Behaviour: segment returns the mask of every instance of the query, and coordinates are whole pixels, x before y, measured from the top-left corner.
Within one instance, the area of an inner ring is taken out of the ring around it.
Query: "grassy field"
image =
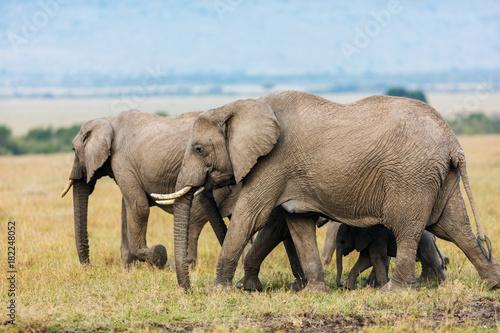
[[[208,225],[201,234],[198,266],[191,274],[193,293],[186,293],[177,286],[175,274],[168,270],[158,270],[142,262],[128,271],[120,263],[120,192],[112,180],[106,177],[98,183],[89,203],[89,232],[92,268],[84,268],[79,264],[74,243],[72,200],[71,194],[62,200],[59,196],[66,183],[72,163],[72,154],[39,156],[0,157],[0,264],[3,274],[0,280],[1,309],[0,314],[0,331],[84,331],[88,330],[141,331],[188,331],[195,330],[220,332],[237,331],[305,331],[309,332],[336,331],[479,331],[499,328],[500,306],[500,292],[487,290],[472,265],[454,244],[439,240],[438,244],[450,259],[446,282],[440,286],[420,285],[417,290],[386,294],[376,289],[359,287],[354,292],[335,288],[335,265],[325,267],[327,283],[333,290],[328,294],[291,292],[292,275],[282,246],[273,252],[262,267],[261,276],[265,291],[260,293],[234,292],[207,294],[205,290],[214,278],[216,261],[220,247]],[[483,227],[493,242],[493,255],[500,258],[500,136],[460,137],[468,162],[469,175]],[[6,325],[9,297],[7,239],[8,222],[16,220],[16,284],[16,326]],[[153,207],[148,232],[148,244],[165,244],[169,255],[169,261],[173,260],[173,238],[172,217]],[[318,230],[318,244],[323,247],[326,227]],[[356,259],[352,253],[345,261],[345,274]],[[235,282],[244,275],[240,266],[236,273]]]

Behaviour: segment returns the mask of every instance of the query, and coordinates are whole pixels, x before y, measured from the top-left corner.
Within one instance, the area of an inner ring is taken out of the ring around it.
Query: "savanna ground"
[[[500,311],[500,291],[490,291],[483,284],[473,266],[455,245],[439,240],[438,244],[450,259],[446,282],[441,285],[420,285],[414,290],[385,294],[376,289],[361,287],[366,271],[358,281],[358,290],[348,291],[335,287],[335,264],[325,267],[328,285],[332,288],[331,293],[299,293],[288,291],[293,279],[282,245],[269,256],[260,271],[265,290],[259,293],[240,292],[205,293],[214,278],[217,257],[220,247],[209,225],[203,230],[199,244],[199,263],[191,273],[193,290],[188,294],[177,286],[175,273],[168,270],[158,270],[142,262],[129,270],[122,267],[120,260],[120,191],[109,177],[99,181],[89,203],[89,233],[92,268],[82,267],[78,261],[74,241],[72,201],[71,192],[63,200],[59,196],[67,181],[72,163],[72,154],[41,156],[0,157],[0,259],[2,270],[0,281],[0,330],[9,332],[26,331],[211,331],[218,332],[241,331],[287,332],[368,331],[483,331],[499,329]],[[500,259],[500,136],[476,136],[459,138],[467,155],[469,175],[483,227],[493,242],[493,255]],[[8,301],[7,222],[16,220],[16,326],[6,324]],[[172,217],[153,207],[148,232],[148,244],[165,244],[169,255],[169,261],[173,260],[173,238]],[[325,227],[318,229],[318,242],[322,250],[326,231]],[[346,275],[355,260],[355,253],[345,260]],[[234,282],[243,276],[241,265],[237,270]]]

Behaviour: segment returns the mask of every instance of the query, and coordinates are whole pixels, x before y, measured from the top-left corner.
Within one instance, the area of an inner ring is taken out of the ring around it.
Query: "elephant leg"
[[[370,274],[364,284],[364,286],[378,287],[381,286],[378,281],[376,276],[375,269],[372,269],[371,273],[370,271]],[[391,257],[387,256],[387,257],[384,262],[385,270],[385,274],[387,277],[388,280],[388,274],[390,265]]]
[[[370,259],[373,266],[379,286],[384,286],[388,281],[388,270],[387,259],[389,258],[387,254],[387,246],[386,241],[381,239],[377,239],[370,245],[369,252]]]
[[[396,235],[397,247],[396,263],[394,272],[391,279],[382,289],[384,291],[392,291],[410,288],[416,288],[415,267],[415,262],[418,243],[421,234],[415,231],[411,237],[404,235]],[[418,225],[420,223],[414,223]],[[423,225],[422,230],[423,232]]]
[[[474,266],[482,279],[484,279],[489,288],[496,288],[500,287],[500,267],[497,262],[493,257],[489,260],[483,253],[472,230],[463,198],[457,186],[453,194],[447,203],[438,221],[427,229],[440,238],[454,242],[464,253]]]
[[[293,274],[295,278],[295,282],[292,284],[291,289],[295,291],[299,291],[305,288],[307,284],[307,279],[300,263],[297,251],[292,238],[289,232],[287,238],[283,240],[283,244],[284,244]]]
[[[262,291],[262,285],[258,277],[262,263],[269,253],[282,241],[289,235],[288,229],[283,214],[276,214],[274,211],[268,223],[260,230],[255,239],[253,244],[245,257],[244,266],[245,275],[236,285],[237,287],[246,290],[253,291],[257,290]]]
[[[420,282],[427,282],[432,281],[441,282],[446,279],[446,274],[444,273],[443,266],[444,262],[441,264],[441,258],[433,235],[429,231],[424,231],[421,238],[417,251],[417,255],[421,262],[422,268],[422,272],[420,276],[417,281]]]
[[[354,291],[356,280],[361,273],[368,268],[372,267],[372,263],[370,259],[370,255],[367,249],[361,251],[357,261],[356,262],[349,273],[348,278],[344,283],[344,287]]]
[[[146,261],[160,268],[164,267],[167,261],[167,255],[165,247],[162,245],[156,245],[148,248],[146,244],[146,238],[147,226],[149,215],[149,202],[143,191],[130,191],[127,196],[124,196],[124,203],[126,207],[127,232],[130,251],[139,261]]]
[[[244,193],[242,192],[235,206],[227,232],[218,260],[216,271],[216,277],[211,289],[224,289],[232,286],[232,280],[234,276],[239,259],[246,245],[255,232],[264,227],[270,216],[274,207],[272,202],[259,203],[257,204],[252,201],[257,197],[251,193]],[[250,210],[248,206],[259,207],[258,211]]]
[[[316,219],[313,217],[306,217],[296,214],[285,213],[287,224],[289,228],[291,236],[296,247],[301,266],[308,282],[306,288],[303,290],[312,291],[330,292],[330,288],[326,286],[325,281],[323,268],[316,240]]]
[[[133,256],[130,250],[127,231],[127,216],[126,207],[123,197],[122,199],[121,222],[122,223],[121,232],[121,255],[122,261],[125,267],[128,268],[137,260],[137,257]]]
[[[327,233],[326,234],[325,243],[322,254],[322,261],[324,265],[326,265],[330,264],[335,250],[336,245],[335,242],[337,234],[337,232],[341,224],[342,223],[334,222],[330,222],[328,225]]]

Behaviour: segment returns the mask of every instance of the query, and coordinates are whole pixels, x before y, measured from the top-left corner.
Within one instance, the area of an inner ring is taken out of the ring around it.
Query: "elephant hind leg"
[[[326,286],[323,268],[316,240],[316,218],[312,217],[306,217],[296,214],[285,213],[287,224],[288,225],[293,242],[295,244],[301,267],[308,282],[305,291],[316,291],[329,292],[330,288]]]
[[[127,231],[128,241],[131,254],[141,261],[146,261],[159,268],[163,268],[167,261],[167,255],[165,247],[162,245],[156,245],[149,248],[147,246],[146,239],[147,227],[149,215],[149,203],[146,196],[142,190],[130,191],[127,196],[124,197],[124,202],[126,209]]]
[[[473,232],[470,223],[463,198],[458,187],[457,187],[445,207],[441,216],[437,222],[427,229],[437,236],[454,243],[460,248],[475,267],[481,277],[486,283],[491,289],[500,287],[500,267],[495,259],[488,260],[481,249]]]
[[[395,268],[390,281],[382,288],[382,291],[391,291],[412,288],[416,288],[416,280],[415,263],[418,245],[422,234],[430,217],[432,209],[432,203],[428,194],[414,191],[412,196],[402,196],[396,197],[398,201],[392,202],[392,210],[388,212],[386,217],[387,225],[391,230],[396,238],[397,250]]]

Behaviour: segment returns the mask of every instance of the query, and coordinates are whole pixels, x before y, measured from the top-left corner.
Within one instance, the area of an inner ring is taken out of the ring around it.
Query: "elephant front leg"
[[[377,282],[378,282],[380,286],[384,286],[388,281],[388,266],[387,261],[388,263],[387,246],[385,240],[379,239],[371,243],[370,250],[370,259],[374,269],[377,278]]]
[[[344,287],[351,290],[355,289],[356,280],[361,273],[373,265],[370,259],[370,255],[367,249],[361,251],[357,261],[356,262],[349,273],[348,278],[344,284]]]
[[[122,262],[126,268],[130,268],[130,267],[137,259],[131,252],[128,239],[127,216],[126,207],[124,199],[122,198],[121,222],[121,254]]]
[[[299,259],[306,278],[308,282],[306,288],[303,290],[312,291],[330,292],[330,288],[325,283],[324,272],[316,240],[316,219],[312,217],[305,217],[300,215],[285,213],[286,218],[290,233],[296,248]]]
[[[262,229],[268,220],[274,207],[271,202],[259,204],[249,204],[250,200],[257,197],[246,193],[241,193],[231,218],[227,232],[218,260],[216,272],[216,278],[210,290],[219,289],[226,289],[232,287],[232,282],[239,259],[246,245],[250,239],[257,230]],[[250,206],[260,207],[257,213],[247,208]],[[257,262],[261,259],[257,258]]]
[[[251,291],[262,291],[262,285],[258,277],[261,265],[263,261],[274,248],[289,235],[288,229],[283,214],[279,214],[273,213],[270,219],[260,231],[254,241],[250,249],[247,253],[244,259],[244,265],[245,275],[241,280],[237,282],[236,287]]]
[[[148,248],[146,244],[146,240],[147,226],[149,214],[149,203],[143,192],[142,195],[137,194],[135,197],[129,198],[125,198],[127,229],[127,233],[130,251],[132,255],[141,261],[146,261],[160,269],[164,267],[167,261],[167,255],[165,247],[162,245],[156,245]]]

